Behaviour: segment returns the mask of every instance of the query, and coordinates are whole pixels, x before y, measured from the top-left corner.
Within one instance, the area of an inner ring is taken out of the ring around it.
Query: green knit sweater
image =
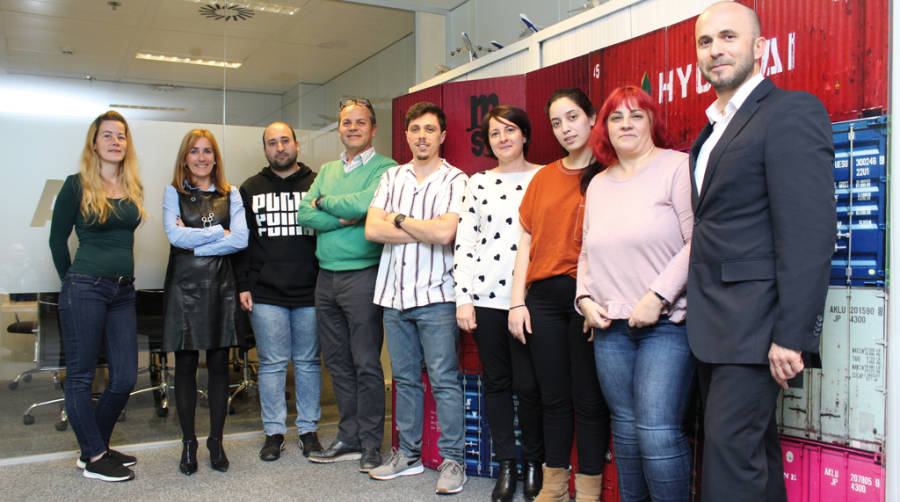
[[[300,226],[318,230],[316,253],[320,267],[327,270],[338,271],[360,270],[378,264],[383,245],[365,240],[365,217],[383,173],[390,167],[398,164],[393,160],[376,153],[368,162],[346,173],[340,160],[329,162],[323,165],[301,204],[298,212],[297,221]],[[311,202],[321,195],[322,211],[311,206]],[[347,220],[360,220],[351,226],[340,223],[341,218]]]

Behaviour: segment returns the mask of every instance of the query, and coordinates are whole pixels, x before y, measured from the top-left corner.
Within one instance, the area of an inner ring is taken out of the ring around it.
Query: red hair
[[[618,162],[618,157],[610,141],[607,123],[608,117],[624,103],[629,110],[640,109],[647,113],[651,121],[651,138],[654,145],[663,148],[668,148],[670,143],[657,103],[644,91],[640,88],[632,85],[626,85],[613,90],[604,103],[598,113],[598,121],[592,132],[589,145],[593,152],[595,157],[600,164],[607,167]]]

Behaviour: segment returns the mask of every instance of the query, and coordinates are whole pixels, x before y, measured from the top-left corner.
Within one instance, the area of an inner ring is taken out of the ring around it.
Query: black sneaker
[[[136,457],[134,456],[128,455],[113,449],[109,448],[106,453],[106,455],[119,462],[125,467],[130,467],[136,464]],[[81,456],[76,461],[77,468],[84,469],[89,462],[88,457]]]
[[[259,454],[261,460],[266,461],[274,461],[279,459],[281,453],[284,449],[284,438],[283,434],[275,434],[266,436],[265,442]]]
[[[323,449],[320,443],[316,431],[299,434],[298,440],[299,446],[302,450],[303,455],[306,457],[310,457],[310,455],[318,455],[322,453]]]
[[[82,472],[83,477],[88,478],[98,479],[109,482],[119,482],[132,480],[135,476],[131,470],[122,465],[108,454],[104,454],[101,458],[96,461],[87,463],[86,467]]]
[[[371,470],[381,465],[382,461],[380,450],[378,447],[368,448],[363,447],[359,464],[359,472],[367,473]]]
[[[361,451],[359,447],[351,446],[336,438],[329,448],[318,453],[314,453],[310,455],[309,460],[316,463],[331,463],[352,460],[357,460],[361,458]]]

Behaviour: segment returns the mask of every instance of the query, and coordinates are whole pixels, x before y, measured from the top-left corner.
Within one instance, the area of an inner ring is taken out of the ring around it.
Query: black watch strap
[[[394,219],[394,224],[397,229],[401,228],[401,224],[407,217],[406,215],[402,214],[397,214]]]

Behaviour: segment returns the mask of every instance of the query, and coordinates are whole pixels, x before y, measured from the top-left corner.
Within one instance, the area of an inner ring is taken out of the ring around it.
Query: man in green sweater
[[[340,103],[339,135],[345,150],[340,159],[324,164],[300,205],[297,220],[302,227],[315,229],[318,233],[316,252],[320,268],[316,284],[315,303],[321,350],[326,367],[331,373],[340,416],[338,436],[328,449],[309,456],[312,462],[325,463],[359,459],[359,471],[367,472],[381,463],[380,447],[384,428],[384,378],[380,358],[383,343],[382,308],[372,302],[382,244],[366,241],[364,233],[365,217],[383,173],[396,162],[375,152],[372,142],[376,131],[375,113],[369,101],[364,99],[344,99]]]

